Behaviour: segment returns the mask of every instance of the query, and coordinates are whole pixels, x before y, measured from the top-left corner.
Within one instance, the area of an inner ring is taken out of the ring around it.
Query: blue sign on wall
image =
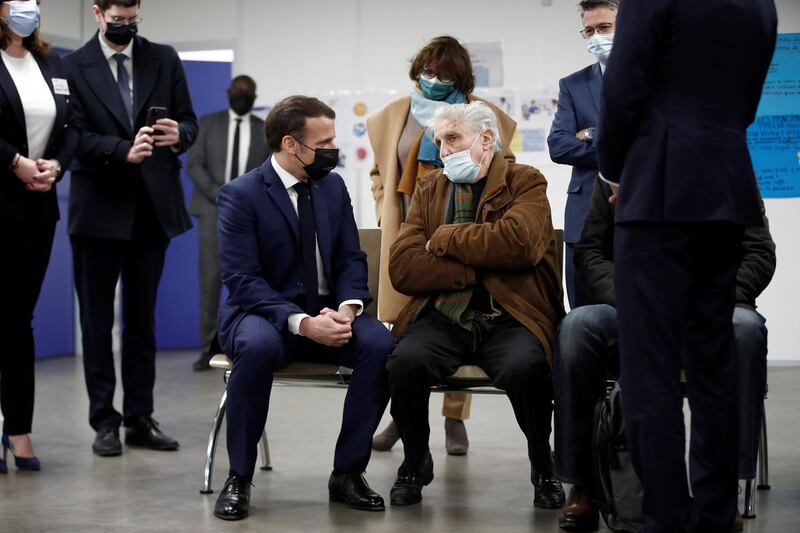
[[[756,121],[748,130],[748,144],[763,198],[783,198],[800,196],[800,33],[779,35],[775,53],[764,87]]]

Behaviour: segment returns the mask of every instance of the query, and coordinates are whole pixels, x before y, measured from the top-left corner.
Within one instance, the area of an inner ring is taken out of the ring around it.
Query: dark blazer
[[[29,152],[25,117],[18,90],[3,61],[0,61],[0,216],[33,221],[37,220],[54,221],[60,218],[55,186],[45,193],[27,191],[24,184],[9,168],[17,153],[27,157]],[[73,125],[71,96],[55,94],[52,80],[56,78],[67,79],[60,59],[54,51],[44,55],[33,54],[53,95],[56,106],[56,119],[43,158],[59,160],[62,170],[61,178],[68,168],[79,143],[79,134]]]
[[[777,19],[774,0],[649,0],[622,3],[618,15],[614,49],[605,72],[598,156],[600,169],[605,177],[621,184],[616,222],[647,221],[726,221],[741,225],[760,224],[759,192],[746,141],[746,129],[754,120],[763,85],[775,46]]]
[[[187,162],[187,173],[195,184],[189,208],[192,215],[216,214],[217,193],[225,182],[227,158],[229,126],[229,111],[225,110],[204,116],[200,120],[200,126],[197,141],[189,152]],[[249,171],[261,165],[270,155],[264,132],[264,121],[250,114],[249,120],[250,134],[250,143],[246,167],[241,173]]]
[[[579,283],[594,304],[616,305],[614,286],[613,257],[615,222],[614,206],[607,201],[611,193],[609,186],[598,179],[594,191],[581,238],[575,248],[575,264]],[[770,283],[776,268],[776,247],[769,230],[768,222],[762,202],[762,210],[763,226],[750,226],[745,229],[741,249],[741,257],[736,279],[736,301],[738,305],[744,305],[755,308],[757,298]]]
[[[560,80],[558,106],[547,141],[551,159],[558,164],[573,166],[572,176],[567,191],[568,195],[565,212],[564,239],[566,243],[575,243],[580,239],[581,231],[589,205],[595,179],[598,171],[596,155],[596,139],[585,141],[575,139],[575,134],[581,130],[599,125],[599,110],[602,87],[602,71],[599,63],[596,63]]]
[[[283,183],[275,171],[270,158],[255,170],[226,184],[221,188],[218,199],[218,231],[221,277],[229,295],[221,307],[219,319],[219,338],[225,353],[234,353],[230,343],[237,324],[246,314],[254,314],[269,320],[279,332],[284,329],[289,314],[305,312],[296,304],[304,289],[299,220]],[[332,173],[310,185],[319,248],[325,275],[330,284],[331,296],[338,306],[341,302],[352,299],[362,300],[366,307],[372,300],[367,285],[367,265],[365,253],[361,250],[350,198],[343,180],[338,174]]]
[[[112,239],[131,240],[139,179],[143,181],[153,207],[166,234],[171,237],[188,230],[191,222],[185,206],[180,177],[181,163],[177,155],[189,149],[197,137],[198,123],[194,113],[182,64],[173,47],[153,43],[139,36],[134,38],[133,59],[134,106],[135,129],[131,131],[122,98],[96,35],[83,46],[64,59],[74,96],[76,125],[81,129],[81,147],[73,168],[69,207],[69,234]],[[179,123],[181,147],[177,154],[169,147],[158,148],[140,165],[127,164],[126,157],[136,133],[145,123],[150,106],[167,107],[168,116]]]

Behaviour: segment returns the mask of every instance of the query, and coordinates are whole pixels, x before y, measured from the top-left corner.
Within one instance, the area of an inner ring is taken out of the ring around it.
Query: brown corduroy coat
[[[558,260],[556,235],[552,225],[550,207],[546,194],[547,182],[543,175],[533,167],[509,163],[496,154],[490,165],[486,184],[477,209],[476,223],[444,224],[452,189],[451,183],[440,169],[422,178],[416,189],[407,218],[390,250],[389,277],[397,290],[412,298],[399,313],[392,331],[399,339],[406,332],[429,297],[442,291],[461,289],[477,282],[483,283],[495,301],[539,339],[551,364],[557,324],[564,315],[563,297]]]
[[[400,175],[400,166],[398,160],[398,144],[406,123],[410,116],[411,96],[405,96],[392,101],[367,119],[367,128],[370,141],[374,154],[374,164],[370,174],[378,224],[382,231],[378,301],[378,318],[385,322],[394,322],[398,312],[408,303],[408,297],[396,291],[392,286],[388,276],[389,251],[396,238],[403,220],[403,195],[397,191]],[[467,101],[480,100],[487,104],[496,114],[502,147],[502,156],[512,163],[516,160],[510,146],[516,127],[516,122],[496,106],[480,98],[469,94]]]

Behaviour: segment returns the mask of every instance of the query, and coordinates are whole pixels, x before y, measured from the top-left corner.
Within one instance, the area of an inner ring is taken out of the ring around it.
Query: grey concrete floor
[[[340,419],[343,390],[278,386],[273,391],[269,422],[273,472],[255,472],[250,519],[236,523],[221,522],[211,515],[216,495],[199,495],[203,454],[212,416],[223,388],[221,371],[191,372],[192,352],[166,352],[159,354],[155,417],[164,431],[181,441],[179,452],[160,452],[126,449],[120,458],[97,458],[90,451],[93,434],[86,421],[88,409],[80,361],[72,357],[37,363],[37,398],[33,440],[44,469],[40,473],[19,472],[11,464],[9,474],[0,476],[0,532],[162,532],[271,531],[347,532],[556,531],[558,511],[534,510],[524,441],[504,396],[479,396],[474,399],[472,419],[467,422],[471,444],[468,457],[449,457],[445,454],[442,418],[438,417],[441,395],[432,395],[432,445],[436,479],[424,492],[423,504],[409,508],[388,508],[385,513],[365,513],[328,503],[326,485]],[[796,411],[800,401],[800,367],[771,367],[768,408],[771,491],[759,493],[756,519],[746,521],[746,532],[779,533],[800,531],[796,513],[800,503],[800,425]],[[390,453],[374,453],[366,478],[386,499],[403,454],[399,447]],[[223,435],[215,468],[214,489],[218,491],[228,468]]]

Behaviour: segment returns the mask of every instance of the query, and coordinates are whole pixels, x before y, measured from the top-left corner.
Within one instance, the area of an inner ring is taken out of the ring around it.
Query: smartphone
[[[148,111],[146,122],[146,126],[154,127],[155,123],[160,119],[164,118],[168,118],[167,108],[158,106],[151,106]],[[164,133],[157,129],[153,131],[153,135],[160,135]]]

